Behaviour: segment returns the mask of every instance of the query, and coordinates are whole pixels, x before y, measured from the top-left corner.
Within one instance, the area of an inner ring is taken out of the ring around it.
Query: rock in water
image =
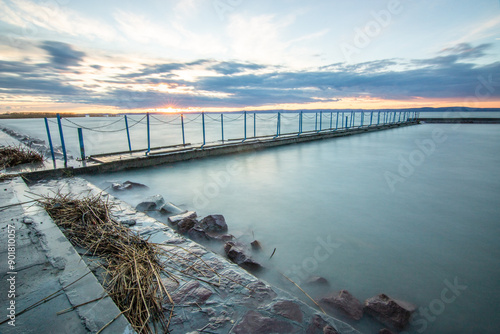
[[[197,216],[196,212],[192,211],[188,211],[188,212],[181,214],[169,217],[168,220],[171,224],[176,225],[181,221],[187,218],[196,218]]]
[[[380,294],[366,300],[364,304],[365,306],[365,312],[373,316],[385,325],[391,326],[398,330],[402,330],[409,324],[410,318],[416,307],[406,302],[396,300],[384,294]]]
[[[176,215],[181,214],[187,212],[187,210],[183,210],[178,207],[175,205],[169,202],[168,202],[159,208],[160,213],[165,214]]]
[[[249,257],[242,248],[238,247],[234,242],[230,241],[225,244],[224,249],[227,256],[231,261],[246,269],[254,271],[259,270],[263,267],[261,265]]]
[[[198,223],[196,219],[194,218],[189,218],[189,217],[180,221],[177,225],[179,233],[184,234],[188,232],[191,229]]]
[[[257,240],[253,240],[255,241],[251,242],[252,249],[258,251],[262,250],[262,247],[259,241]]]
[[[320,304],[324,304],[330,307],[334,307],[343,311],[352,318],[356,320],[360,320],[363,315],[363,306],[360,301],[359,301],[346,290],[341,290],[336,296],[332,296],[320,299]]]
[[[148,187],[147,186],[143,184],[130,181],[125,181],[123,184],[118,182],[113,182],[112,184],[112,188],[115,190],[121,191],[124,190],[129,190],[139,188],[143,188],[148,189]]]
[[[395,333],[386,328],[382,329],[377,333],[380,334],[395,334]]]
[[[199,228],[200,228],[207,232],[213,232],[220,233],[225,232],[229,229],[225,221],[225,219],[223,215],[209,215],[202,219],[199,224]]]
[[[329,285],[329,283],[327,279],[323,277],[317,276],[311,276],[303,283],[306,285]]]
[[[159,210],[165,203],[165,201],[161,195],[155,195],[145,199],[144,201],[140,203],[136,206],[136,210],[144,212],[145,211]]]
[[[187,233],[188,237],[193,240],[196,241],[200,242],[201,241],[206,241],[210,240],[210,238],[205,231],[202,230],[196,227],[192,227]]]

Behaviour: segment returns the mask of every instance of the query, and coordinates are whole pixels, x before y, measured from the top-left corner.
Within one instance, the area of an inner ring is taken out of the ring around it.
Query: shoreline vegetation
[[[126,110],[121,111],[105,113],[100,112],[96,113],[54,112],[18,112],[0,113],[0,119],[12,119],[35,118],[56,118],[58,113],[62,117],[66,118],[75,117],[112,117],[125,114],[130,115],[139,114],[143,114],[147,112],[151,114],[162,114],[194,113],[198,113],[202,111],[189,111],[183,112],[181,111],[172,113],[168,112],[154,111],[131,112]],[[371,109],[305,109],[301,111],[308,112],[317,112],[321,111],[326,112],[349,111],[363,111],[367,112],[376,111],[406,111],[429,112],[500,112],[500,108],[480,108],[458,107],[447,107],[439,108],[425,107],[423,108],[415,108]],[[272,110],[247,110],[248,113],[273,113],[277,112],[288,113],[296,113],[302,110],[295,110],[274,109]],[[218,114],[223,113],[240,113],[245,111],[243,110],[233,110],[235,111],[213,112],[205,112]]]

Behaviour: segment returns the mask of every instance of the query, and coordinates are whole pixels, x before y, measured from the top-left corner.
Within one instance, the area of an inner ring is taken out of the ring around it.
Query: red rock
[[[402,330],[409,324],[410,318],[416,307],[406,302],[396,300],[384,294],[380,294],[366,300],[364,304],[365,306],[365,312],[373,316],[385,325],[391,326],[398,330]]]
[[[320,301],[320,303],[329,307],[333,307],[339,309],[355,320],[360,320],[363,315],[363,306],[360,301],[359,301],[346,290],[342,290],[336,295],[323,298]]]

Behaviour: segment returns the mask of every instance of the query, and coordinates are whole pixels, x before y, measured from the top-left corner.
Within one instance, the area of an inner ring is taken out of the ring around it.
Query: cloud
[[[60,1],[51,1],[38,3],[24,0],[10,1],[0,0],[0,20],[13,26],[18,27],[23,29],[23,37],[40,35],[39,29],[44,29],[64,35],[79,36],[83,36],[86,38],[97,38],[106,41],[116,40],[116,30],[101,21],[85,17],[79,13],[60,4]]]
[[[475,45],[461,44],[445,49],[433,58],[415,60],[385,59],[356,64],[338,63],[307,70],[295,70],[256,63],[233,61],[219,61],[212,59],[200,59],[188,62],[143,63],[140,68],[117,65],[111,68],[98,65],[87,65],[82,61],[87,55],[68,44],[46,41],[41,46],[51,57],[51,63],[37,63],[0,61],[0,85],[2,94],[20,94],[27,98],[31,95],[44,96],[55,101],[94,104],[125,109],[158,108],[170,105],[186,108],[191,107],[225,107],[240,108],[292,103],[307,103],[321,101],[336,101],[347,98],[369,98],[405,101],[424,98],[443,99],[475,97],[477,87],[483,82],[490,82],[490,87],[485,88],[492,98],[500,98],[500,61],[489,64],[479,64],[473,61],[485,56],[490,44]],[[78,72],[53,71],[53,67],[66,68],[78,65]],[[99,71],[99,77],[94,77],[96,67]]]
[[[257,70],[266,68],[266,66],[257,64],[226,61],[225,61],[223,62],[219,62],[208,68],[213,70],[220,74],[229,75],[235,74],[243,72],[247,70]]]
[[[40,48],[48,52],[51,59],[51,63],[54,67],[59,68],[66,68],[72,66],[78,66],[83,60],[83,58],[87,55],[83,52],[79,51],[73,49],[71,45],[65,43],[53,41],[44,41],[40,46]]]

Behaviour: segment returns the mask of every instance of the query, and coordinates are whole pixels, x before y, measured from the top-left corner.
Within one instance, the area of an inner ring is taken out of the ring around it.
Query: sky
[[[0,0],[0,112],[75,112],[216,111],[280,109],[372,109],[463,106],[477,108],[500,107],[500,0],[315,0],[311,1],[279,0],[146,0],[140,1],[124,0],[88,1],[66,0]]]

